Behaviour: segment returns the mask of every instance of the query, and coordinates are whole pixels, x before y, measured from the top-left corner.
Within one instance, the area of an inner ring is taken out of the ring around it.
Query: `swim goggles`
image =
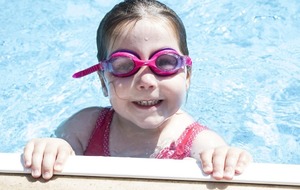
[[[175,50],[171,49],[163,49],[156,52],[151,56],[149,60],[141,60],[134,54],[130,52],[126,51],[119,51],[111,54],[107,60],[102,61],[95,65],[83,70],[78,72],[73,75],[74,78],[79,78],[87,75],[99,70],[103,71],[107,71],[111,73],[117,77],[128,77],[133,75],[143,66],[148,66],[154,74],[161,76],[169,76],[175,74],[178,70],[187,66],[192,66],[192,62],[190,56],[182,56],[178,54]]]

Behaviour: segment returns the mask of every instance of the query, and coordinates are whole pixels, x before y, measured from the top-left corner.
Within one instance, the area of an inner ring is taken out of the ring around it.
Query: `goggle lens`
[[[180,62],[180,57],[176,56],[176,58],[174,55],[172,56],[168,54],[163,55],[159,56],[156,60],[156,64],[157,68],[158,68],[163,71],[171,71],[177,68],[179,64],[180,65],[181,65]]]
[[[109,71],[113,73],[113,74],[117,76],[119,75],[123,75],[127,73],[130,73],[135,67],[134,61],[130,58],[126,57],[115,57],[108,61],[109,67],[110,68]]]

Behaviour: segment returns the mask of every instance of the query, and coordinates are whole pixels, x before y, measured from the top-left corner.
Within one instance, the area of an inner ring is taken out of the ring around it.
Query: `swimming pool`
[[[184,108],[202,123],[221,134],[227,142],[233,145],[243,147],[252,153],[256,162],[300,164],[300,50],[300,2],[296,0],[255,0],[240,0],[236,1],[226,0],[174,1],[163,1],[177,11],[183,20],[187,29],[190,54],[194,63],[192,84],[188,99]],[[0,126],[1,135],[0,144],[0,152],[21,152],[25,143],[33,137],[50,136],[60,122],[78,110],[88,106],[109,105],[107,99],[102,96],[100,85],[96,75],[89,76],[84,79],[75,80],[70,77],[73,73],[96,62],[95,32],[102,17],[117,1],[96,0],[92,1],[36,1],[32,0],[16,1],[1,0],[0,59]]]

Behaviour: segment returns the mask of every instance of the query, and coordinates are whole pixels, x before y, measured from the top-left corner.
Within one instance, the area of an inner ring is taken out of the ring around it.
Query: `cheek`
[[[131,79],[121,78],[115,77],[111,75],[112,76],[107,77],[107,83],[106,81],[108,92],[108,94],[111,100],[116,98],[124,100],[130,100],[131,94],[132,94],[130,90],[132,85],[132,81]]]
[[[178,106],[178,104],[182,104],[185,100],[186,99],[187,87],[188,82],[185,75],[180,75],[175,77],[169,85],[169,89],[167,90],[167,94],[169,91],[169,98],[174,99],[173,101],[176,101]]]
[[[108,92],[109,96],[114,96],[115,92],[115,86],[118,86],[114,83],[117,83],[114,81],[117,81],[117,78],[112,75],[111,74],[106,72],[105,75],[105,82]]]

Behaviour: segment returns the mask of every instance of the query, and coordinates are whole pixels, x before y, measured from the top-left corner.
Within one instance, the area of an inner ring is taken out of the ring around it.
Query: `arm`
[[[250,154],[244,150],[228,146],[222,138],[214,132],[209,130],[205,130],[198,134],[192,145],[192,157],[197,159],[201,161],[203,170],[205,173],[210,174],[216,179],[232,179],[234,175],[242,173],[246,166],[251,162],[252,162],[252,158]]]
[[[91,107],[82,110],[72,116],[67,120],[62,123],[57,129],[54,134],[59,138],[61,138],[68,142],[72,147],[75,152],[76,155],[83,155],[84,152],[88,144],[91,134],[93,131],[101,109],[100,107]]]
[[[56,131],[57,138],[41,138],[33,139],[27,143],[24,149],[24,157],[25,167],[32,168],[32,176],[36,178],[40,177],[42,175],[44,179],[49,179],[53,176],[53,172],[58,172],[62,171],[64,163],[70,155],[79,154],[83,154],[84,151],[89,141],[89,137],[93,130],[98,116],[101,108],[94,107],[92,108],[87,108],[80,111],[72,116],[60,125]]]

